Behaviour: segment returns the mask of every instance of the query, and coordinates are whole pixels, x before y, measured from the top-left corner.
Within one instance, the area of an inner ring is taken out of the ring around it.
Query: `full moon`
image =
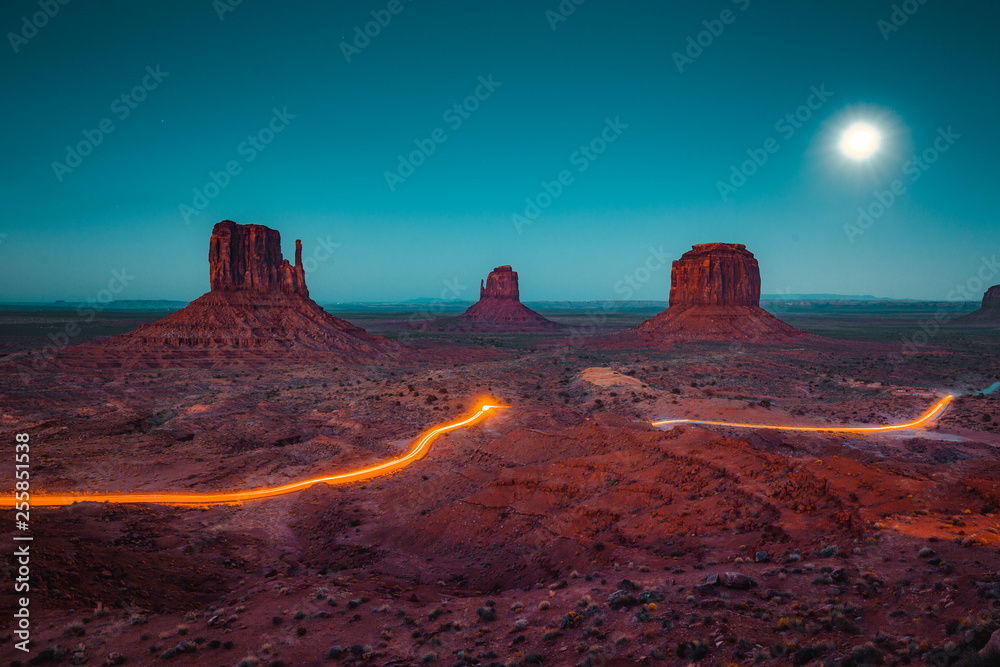
[[[856,160],[863,160],[872,156],[879,148],[881,140],[878,130],[872,126],[865,123],[855,123],[846,130],[839,145],[846,156]]]

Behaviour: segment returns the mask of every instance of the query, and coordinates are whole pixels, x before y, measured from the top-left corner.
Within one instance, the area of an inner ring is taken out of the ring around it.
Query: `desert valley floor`
[[[984,394],[1000,377],[997,328],[947,328],[933,334],[931,344],[901,355],[899,335],[915,332],[926,314],[867,317],[781,315],[795,327],[833,339],[824,345],[683,343],[657,351],[604,345],[602,339],[552,334],[486,335],[422,331],[401,313],[340,313],[352,322],[401,343],[399,349],[357,365],[306,357],[276,362],[208,358],[185,367],[74,355],[36,366],[26,354],[75,317],[73,313],[3,310],[0,437],[31,433],[33,493],[244,489],[361,467],[398,456],[420,432],[469,412],[486,395],[510,406],[477,425],[441,436],[425,458],[387,477],[231,506],[185,507],[85,503],[33,512],[34,660],[68,664],[202,665],[437,664],[455,665],[574,664],[953,664],[985,643],[1000,619],[1000,392]],[[715,427],[654,428],[648,421],[669,416],[780,424],[887,424],[912,420],[946,392],[957,396],[937,425],[927,430],[863,436],[761,432]],[[73,342],[125,331],[160,314],[105,312]],[[599,335],[641,322],[647,314],[624,312],[599,319]],[[11,559],[0,570],[0,608],[14,609]],[[15,665],[10,613],[0,623],[0,655]],[[549,318],[580,329],[588,318],[554,311]],[[3,483],[12,488],[11,466],[4,464]]]

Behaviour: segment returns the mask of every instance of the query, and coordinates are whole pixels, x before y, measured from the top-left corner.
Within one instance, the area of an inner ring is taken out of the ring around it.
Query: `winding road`
[[[671,426],[687,424],[720,426],[761,430],[772,430],[806,432],[826,432],[859,434],[906,430],[925,427],[941,416],[955,396],[949,394],[941,399],[916,420],[901,424],[871,427],[853,426],[791,426],[739,423],[685,419],[672,419],[660,420],[649,422],[654,426]]]
[[[507,406],[484,403],[477,406],[470,416],[432,428],[415,440],[408,451],[402,457],[352,472],[318,477],[274,487],[265,487],[251,490],[216,493],[139,493],[85,495],[81,494],[47,494],[31,495],[30,500],[31,507],[52,507],[69,505],[80,502],[106,502],[128,504],[150,503],[168,505],[192,505],[197,506],[235,504],[250,500],[262,499],[301,491],[318,484],[339,485],[363,481],[391,473],[405,467],[426,455],[433,440],[443,433],[472,425],[482,420],[493,411]],[[0,508],[14,508],[13,494],[0,498]]]
[[[427,455],[432,442],[443,433],[472,425],[486,418],[490,413],[506,406],[485,402],[479,404],[469,416],[430,429],[417,438],[406,453],[398,458],[352,472],[316,477],[284,485],[247,490],[215,493],[165,493],[73,494],[39,494],[30,496],[31,507],[59,507],[81,502],[106,502],[124,504],[138,504],[147,503],[168,505],[197,506],[234,504],[298,492],[318,484],[339,485],[363,481],[391,473],[405,467]],[[672,426],[686,424],[789,431],[854,433],[858,434],[915,429],[925,427],[941,416],[952,400],[954,395],[946,395],[917,419],[903,424],[869,427],[853,426],[789,426],[682,419],[668,419],[649,422],[654,426]],[[0,496],[0,508],[9,509],[15,506],[14,495]]]

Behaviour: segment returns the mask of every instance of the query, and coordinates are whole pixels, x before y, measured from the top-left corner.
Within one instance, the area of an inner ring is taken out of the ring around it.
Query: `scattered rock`
[[[743,574],[732,572],[726,572],[721,575],[719,582],[725,587],[735,589],[749,589],[757,586],[757,583],[750,577]]]
[[[987,659],[993,659],[1000,663],[1000,628],[992,634],[989,641],[985,647],[978,652],[980,656]]]

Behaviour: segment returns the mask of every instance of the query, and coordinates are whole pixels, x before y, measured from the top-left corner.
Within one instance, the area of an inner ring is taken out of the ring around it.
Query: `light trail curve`
[[[654,426],[669,426],[687,424],[720,426],[740,428],[804,432],[827,432],[860,434],[896,431],[921,428],[931,423],[942,415],[954,397],[950,393],[939,400],[921,416],[915,420],[901,424],[869,427],[855,426],[789,426],[762,424],[736,423],[716,421],[685,419],[675,419],[657,420],[649,422]]]
[[[486,418],[491,412],[507,406],[480,403],[471,415],[430,429],[415,440],[406,454],[398,458],[352,472],[317,477],[273,487],[264,487],[250,490],[213,493],[167,493],[73,494],[39,494],[30,496],[30,507],[49,507],[64,506],[82,502],[106,502],[124,504],[150,503],[154,504],[199,506],[235,504],[246,501],[267,498],[301,491],[318,484],[338,485],[358,482],[385,475],[405,467],[420,459],[429,451],[432,441],[443,433],[472,425]],[[13,494],[0,497],[0,508],[14,508],[15,502]]]

